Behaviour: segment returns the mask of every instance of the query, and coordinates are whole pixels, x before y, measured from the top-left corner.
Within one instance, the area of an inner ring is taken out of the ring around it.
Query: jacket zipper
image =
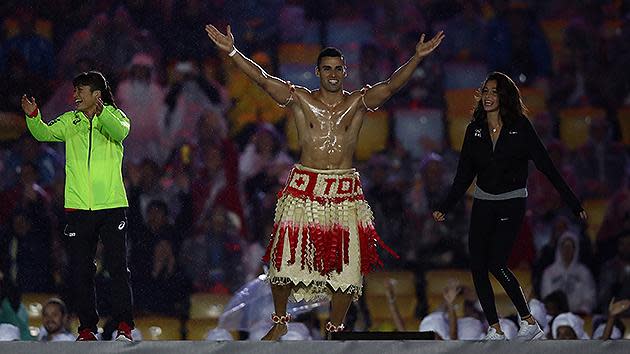
[[[88,207],[90,211],[91,210],[92,210],[93,199],[92,184],[90,166],[91,158],[92,136],[93,120],[94,118],[90,119],[89,120],[89,136],[88,157],[87,163],[88,173],[89,197],[88,201],[89,203]]]

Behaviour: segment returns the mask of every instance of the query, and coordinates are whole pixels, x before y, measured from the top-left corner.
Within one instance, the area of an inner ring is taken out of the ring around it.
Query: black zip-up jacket
[[[443,213],[449,212],[466,191],[476,176],[478,185],[483,191],[493,194],[499,194],[527,187],[528,161],[532,160],[537,168],[544,173],[564,200],[575,214],[579,214],[583,209],[580,202],[560,174],[550,158],[546,149],[529,121],[526,117],[521,116],[509,125],[504,124],[500,132],[494,151],[487,122],[472,121],[467,127],[461,152],[456,175],[447,197],[437,210]]]

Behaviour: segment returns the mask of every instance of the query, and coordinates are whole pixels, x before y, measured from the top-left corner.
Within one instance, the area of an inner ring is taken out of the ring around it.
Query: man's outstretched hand
[[[219,31],[215,26],[207,24],[205,28],[209,38],[221,49],[227,52],[233,51],[234,47],[234,37],[231,31],[230,25],[227,26],[227,34],[225,35]]]
[[[427,42],[424,42],[425,34],[422,34],[419,42],[416,47],[416,54],[421,58],[426,56],[432,52],[433,50],[437,48],[445,36],[443,31],[439,31],[433,38]]]
[[[437,222],[443,222],[445,219],[445,214],[439,211],[435,211],[432,213],[433,219]]]
[[[32,96],[30,99],[24,94],[21,99],[21,105],[23,110],[26,115],[29,115],[34,112],[37,108],[37,104],[34,98]]]

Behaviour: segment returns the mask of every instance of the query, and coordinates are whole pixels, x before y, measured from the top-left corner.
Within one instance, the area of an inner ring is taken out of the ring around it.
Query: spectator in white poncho
[[[419,331],[429,331],[433,332],[440,337],[439,339],[447,340],[450,339],[449,334],[449,326],[446,318],[444,312],[433,312],[424,317],[421,322],[419,327]]]
[[[125,153],[136,161],[140,161],[147,157],[161,164],[165,159],[169,151],[163,147],[164,118],[166,110],[164,102],[165,90],[156,80],[154,59],[146,53],[138,53],[130,60],[128,77],[119,84],[116,95],[118,105],[125,111],[129,118],[133,120],[134,125],[125,141]]]
[[[569,340],[574,339],[589,339],[589,336],[585,333],[584,328],[584,323],[583,319],[576,315],[572,313],[568,312],[569,313],[563,313],[559,315],[553,320],[552,325],[552,335],[553,339]]]
[[[545,269],[542,277],[541,296],[544,297],[556,290],[561,290],[567,295],[569,302],[569,310],[574,313],[587,314],[591,313],[595,305],[596,286],[592,275],[590,271],[584,264],[580,263],[578,258],[579,252],[579,244],[577,236],[571,232],[565,232],[560,238],[557,244],[555,259],[554,263]]]

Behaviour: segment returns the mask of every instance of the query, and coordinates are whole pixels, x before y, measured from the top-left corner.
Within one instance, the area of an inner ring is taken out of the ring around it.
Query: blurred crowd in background
[[[587,224],[578,222],[543,175],[531,165],[527,216],[509,265],[531,273],[532,289],[524,289],[534,298],[563,295],[568,299],[565,310],[579,315],[607,314],[611,299],[630,299],[630,188],[628,154],[630,119],[630,0],[539,1],[469,0],[334,1],[244,0],[6,1],[0,5],[0,202],[0,268],[4,303],[21,293],[66,293],[67,261],[64,234],[64,144],[37,143],[26,130],[19,100],[23,93],[35,98],[46,121],[74,108],[72,77],[86,70],[101,70],[112,87],[117,105],[131,118],[131,131],[125,142],[124,175],[129,201],[129,257],[136,312],[178,315],[188,312],[190,294],[198,292],[230,294],[263,272],[261,259],[272,228],[276,195],[299,156],[293,119],[234,67],[226,55],[217,51],[203,29],[208,22],[223,30],[230,23],[237,48],[272,74],[313,89],[319,85],[314,70],[318,50],[330,44],[342,50],[349,70],[344,87],[351,91],[385,79],[412,55],[420,35],[445,30],[446,38],[438,50],[420,64],[409,83],[379,111],[367,117],[355,159],[381,238],[402,256],[400,260],[384,257],[386,269],[411,271],[415,276],[418,321],[428,314],[426,271],[468,267],[467,235],[471,198],[470,194],[441,225],[432,220],[431,213],[447,192],[455,172],[464,128],[474,104],[474,93],[489,71],[501,71],[511,76],[521,89],[530,108],[529,115],[558,168],[591,215]],[[108,273],[99,256],[97,280],[99,294],[107,294]],[[99,296],[99,309],[108,312],[107,295]]]

